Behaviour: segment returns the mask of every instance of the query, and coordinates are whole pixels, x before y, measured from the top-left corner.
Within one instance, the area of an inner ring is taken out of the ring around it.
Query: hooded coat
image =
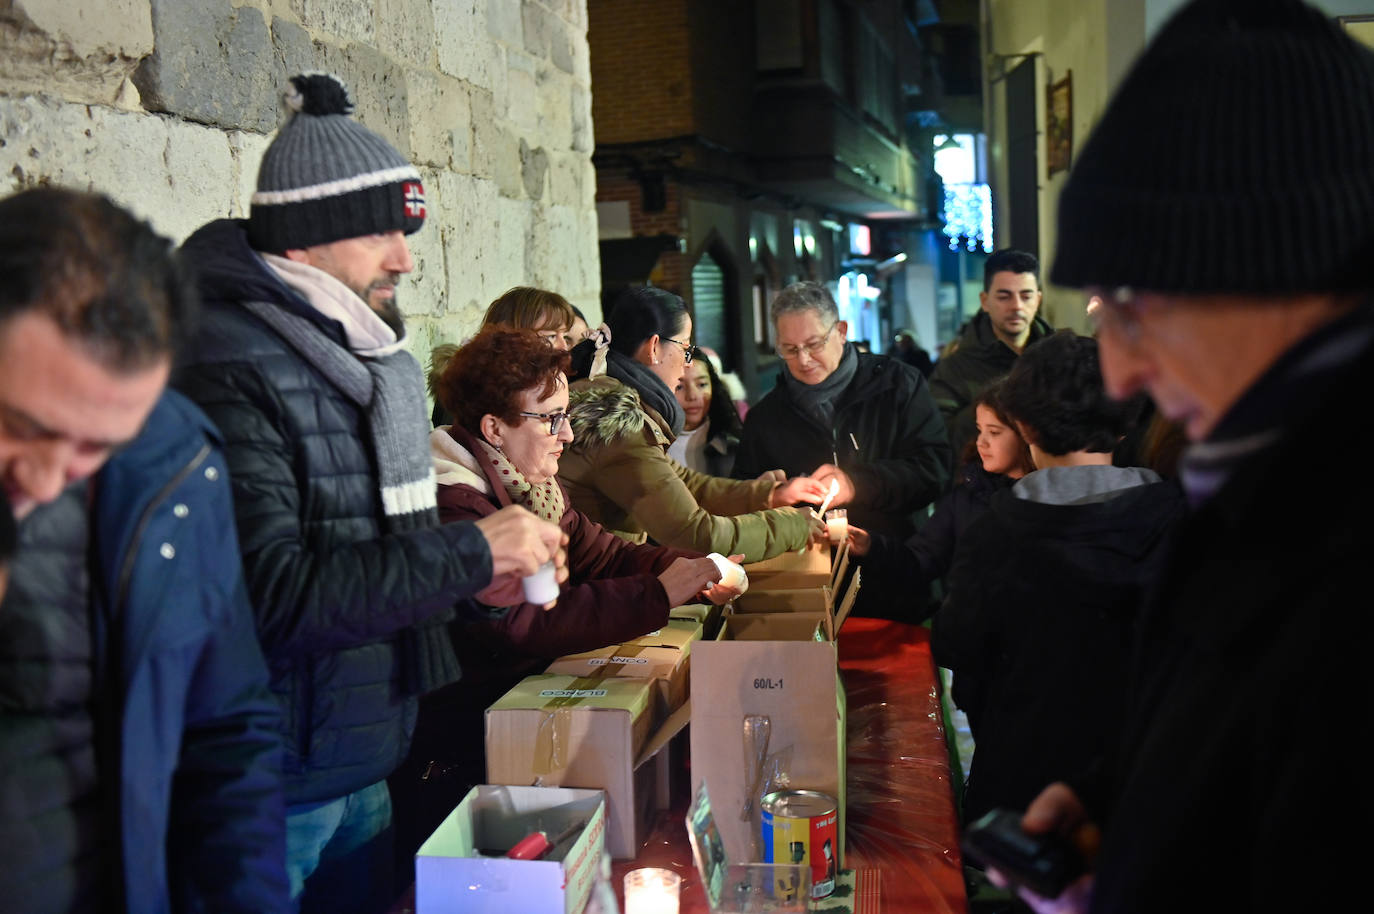
[[[806,512],[790,507],[768,508],[774,482],[710,477],[687,468],[666,456],[672,433],[663,417],[643,403],[634,389],[609,376],[571,383],[569,413],[575,438],[562,457],[558,477],[577,509],[609,530],[638,544],[650,539],[659,544],[702,553],[743,554],[745,562],[757,562],[807,544],[812,526]]]
[[[953,701],[967,713],[977,747],[964,794],[965,822],[999,805],[1023,810],[1045,785],[1077,774],[1111,745],[1122,712],[1133,637],[1146,591],[1162,564],[1169,533],[1186,510],[1181,488],[1148,470],[1093,466],[1043,469],[1032,473],[992,498],[987,509],[962,533],[948,579],[948,596],[932,622],[932,652],[937,663],[954,671]]]

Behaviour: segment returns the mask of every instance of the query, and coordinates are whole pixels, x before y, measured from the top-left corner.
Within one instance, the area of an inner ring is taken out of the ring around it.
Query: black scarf
[[[612,349],[607,352],[606,373],[622,383],[633,388],[639,394],[642,403],[656,411],[668,421],[673,439],[681,434],[685,423],[685,415],[674,394],[660,378],[639,362]]]
[[[820,424],[825,430],[831,430],[836,402],[841,394],[852,382],[857,369],[858,359],[857,351],[851,343],[846,342],[841,360],[834,371],[826,378],[815,385],[807,384],[796,379],[786,367],[781,372],[788,390],[804,414]]]

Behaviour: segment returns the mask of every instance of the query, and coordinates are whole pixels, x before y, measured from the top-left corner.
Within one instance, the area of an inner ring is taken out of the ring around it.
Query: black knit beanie
[[[273,254],[360,236],[400,230],[410,235],[422,226],[426,211],[420,172],[384,139],[349,117],[354,107],[342,82],[330,74],[310,73],[291,77],[286,102],[295,111],[269,146],[259,169],[256,193],[252,195],[248,230],[250,243],[256,249]]]
[[[1133,66],[1074,163],[1058,205],[1058,245],[1050,277],[1055,284],[1195,293],[1276,293],[1366,289],[1374,262],[1374,53],[1353,40],[1321,12],[1294,0],[1195,0],[1171,18]]]

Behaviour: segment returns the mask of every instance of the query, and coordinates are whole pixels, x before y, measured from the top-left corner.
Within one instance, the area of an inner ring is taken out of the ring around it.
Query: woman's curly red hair
[[[445,367],[435,387],[436,398],[453,417],[456,424],[480,438],[480,421],[484,415],[491,414],[509,425],[521,422],[521,394],[529,390],[537,390],[539,400],[549,397],[556,387],[560,373],[566,374],[570,363],[569,352],[552,349],[535,331],[495,326],[483,330],[456,351]]]

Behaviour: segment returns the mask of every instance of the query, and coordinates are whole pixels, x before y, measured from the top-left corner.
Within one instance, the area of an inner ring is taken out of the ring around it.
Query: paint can
[[[829,896],[834,891],[838,862],[838,825],[837,802],[833,797],[817,791],[803,790],[785,790],[764,795],[761,804],[762,857],[764,863],[809,865],[812,875],[811,898],[817,899]]]

